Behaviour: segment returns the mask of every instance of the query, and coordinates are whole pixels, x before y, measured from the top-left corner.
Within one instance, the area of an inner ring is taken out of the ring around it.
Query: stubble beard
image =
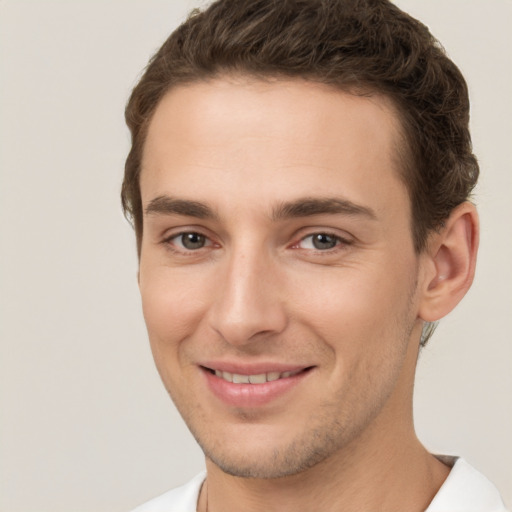
[[[372,381],[366,388],[367,393],[357,394],[344,393],[333,397],[331,402],[324,403],[319,411],[307,421],[303,428],[287,441],[282,442],[271,448],[267,444],[246,451],[236,448],[237,439],[228,439],[224,436],[216,437],[216,433],[208,431],[209,419],[205,412],[194,408],[188,410],[188,415],[180,410],[187,425],[206,457],[225,473],[239,478],[274,479],[297,475],[331,459],[336,459],[337,464],[351,458],[357,451],[358,441],[372,429],[372,424],[381,411],[392,394],[401,372],[416,319],[411,317],[412,299],[418,282],[414,282],[408,300],[408,306],[397,319],[396,345],[393,346],[394,354],[386,354],[370,368],[358,374],[357,379],[366,379]],[[379,367],[387,366],[384,378],[376,379],[373,372],[375,366]],[[241,412],[240,421],[249,423],[254,420]],[[343,402],[344,406],[341,412],[338,404]],[[258,429],[257,420],[253,426]]]
[[[230,453],[230,451],[218,446],[211,446],[207,443],[203,443],[201,439],[196,438],[204,453],[206,458],[211,461],[226,474],[241,478],[266,479],[274,479],[292,476],[305,472],[330,457],[333,453],[338,451],[343,443],[342,426],[333,422],[328,432],[323,428],[317,428],[311,431],[297,439],[292,439],[286,444],[274,447],[269,451],[262,448],[258,457]]]
[[[272,446],[272,439],[256,448],[252,447],[246,451],[236,446],[237,440],[241,438],[243,447],[243,436],[235,436],[232,440],[222,436],[216,438],[215,432],[207,432],[208,419],[204,417],[200,422],[197,417],[192,421],[187,421],[188,426],[206,457],[225,473],[239,478],[276,479],[301,474],[321,464],[328,465],[331,458],[338,466],[352,460],[360,440],[365,434],[393,391],[396,378],[390,378],[384,387],[381,382],[375,382],[371,389],[379,389],[378,395],[364,396],[337,396],[329,403],[324,404],[302,427],[300,431],[294,431],[290,438]],[[345,406],[340,414],[339,403],[345,400]],[[253,429],[259,428],[256,422]]]

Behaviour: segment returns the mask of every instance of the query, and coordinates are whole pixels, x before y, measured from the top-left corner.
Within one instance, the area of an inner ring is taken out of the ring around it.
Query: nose
[[[282,299],[282,292],[276,264],[260,254],[251,254],[245,253],[233,253],[224,263],[222,270],[217,277],[219,283],[218,292],[211,307],[209,314],[209,322],[211,327],[227,342],[232,345],[241,346],[252,343],[256,340],[270,337],[283,331],[287,323],[287,317]]]

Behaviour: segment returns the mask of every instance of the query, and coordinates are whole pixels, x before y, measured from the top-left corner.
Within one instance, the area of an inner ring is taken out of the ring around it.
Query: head
[[[408,190],[412,207],[411,227],[416,251],[424,249],[429,233],[441,226],[453,209],[469,197],[477,181],[479,169],[472,151],[469,129],[469,104],[467,86],[461,73],[426,27],[387,0],[284,0],[280,3],[269,0],[217,1],[203,12],[194,11],[186,22],[176,29],[153,57],[131,96],[126,109],[126,120],[132,135],[132,147],[126,162],[122,194],[124,213],[133,221],[139,253],[143,229],[140,187],[141,160],[148,127],[157,106],[168,91],[177,86],[209,80],[223,75],[240,74],[260,78],[304,79],[325,84],[356,95],[382,94],[389,98],[401,122],[401,139],[396,147],[401,178]]]
[[[458,302],[471,282],[476,247],[474,211],[465,201],[476,179],[477,166],[470,149],[467,90],[462,76],[424,26],[385,1],[224,0],[196,13],[174,32],[155,55],[128,102],[127,119],[133,138],[123,186],[123,205],[135,224],[140,260],[139,280],[152,350],[165,385],[208,457],[225,471],[240,476],[275,478],[300,472],[328,460],[333,453],[355,454],[362,443],[392,447],[411,425],[412,388],[419,338],[424,322],[435,321]]]

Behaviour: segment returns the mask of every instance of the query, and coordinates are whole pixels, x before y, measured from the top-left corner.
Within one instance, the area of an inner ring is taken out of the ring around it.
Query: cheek
[[[156,367],[165,387],[175,403],[183,402],[182,391],[180,384],[185,372],[191,368],[186,349],[187,341],[197,328],[198,323],[203,315],[204,303],[198,296],[198,291],[190,280],[179,279],[174,272],[164,268],[157,271],[141,272],[140,281],[140,288],[143,312],[153,357]]]
[[[140,288],[143,312],[152,348],[156,358],[158,354],[164,354],[178,348],[181,342],[194,331],[204,314],[206,306],[205,290],[199,279],[192,279],[177,272],[166,268],[147,272],[141,271],[140,280]]]
[[[302,316],[309,317],[313,323],[318,318],[318,323],[328,329],[355,330],[361,329],[367,333],[382,326],[382,318],[391,315],[396,316],[396,312],[407,302],[404,298],[406,286],[396,286],[390,274],[385,272],[379,273],[373,272],[367,268],[363,269],[344,268],[342,269],[331,269],[323,274],[317,274],[309,276],[302,274],[299,285],[289,292],[289,296],[299,298],[296,303]]]
[[[403,271],[391,265],[382,271],[373,270],[367,266],[363,269],[353,268],[335,269],[323,276],[318,274],[309,282],[302,281],[303,288],[308,290],[307,294],[302,293],[298,315],[331,349],[336,355],[337,365],[345,371],[365,364],[367,372],[371,369],[367,366],[376,367],[399,347],[403,349],[403,342],[407,340],[414,317],[411,305],[411,295],[414,288],[414,277],[411,272],[410,280],[403,279]],[[397,273],[402,273],[402,279],[395,279]],[[289,295],[299,296],[296,291]]]
[[[321,282],[316,281],[316,292],[308,294],[307,299],[302,306],[302,317],[309,329],[328,349],[325,353],[331,356],[324,361],[327,370],[326,397],[332,397],[327,405],[342,415],[347,422],[355,422],[355,418],[363,418],[376,413],[396,386],[403,367],[414,316],[410,304],[410,288],[402,286],[399,290],[391,280],[381,279],[367,272],[364,277],[351,279],[347,274],[341,279],[330,279],[320,294]]]

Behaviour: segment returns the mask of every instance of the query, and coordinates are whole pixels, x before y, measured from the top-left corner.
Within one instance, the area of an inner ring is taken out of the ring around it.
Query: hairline
[[[346,83],[328,82],[313,74],[289,74],[281,72],[254,72],[250,70],[240,70],[222,69],[215,72],[178,79],[164,87],[153,109],[141,125],[139,158],[137,172],[137,187],[139,195],[141,222],[144,214],[142,203],[140,180],[143,168],[142,164],[150,125],[157,110],[164,98],[175,89],[203,83],[207,84],[219,80],[245,80],[252,79],[257,82],[306,82],[321,85],[335,91],[362,97],[378,97],[384,100],[384,105],[393,117],[394,132],[391,159],[394,165],[394,171],[405,187],[409,198],[409,219],[411,235],[416,254],[420,254],[425,249],[427,233],[423,234],[423,240],[416,231],[416,223],[414,216],[413,195],[411,175],[415,160],[410,141],[406,134],[406,108],[400,105],[390,92],[380,90],[368,84],[345,82]],[[140,226],[140,233],[136,233],[139,258],[143,232],[143,222]]]

